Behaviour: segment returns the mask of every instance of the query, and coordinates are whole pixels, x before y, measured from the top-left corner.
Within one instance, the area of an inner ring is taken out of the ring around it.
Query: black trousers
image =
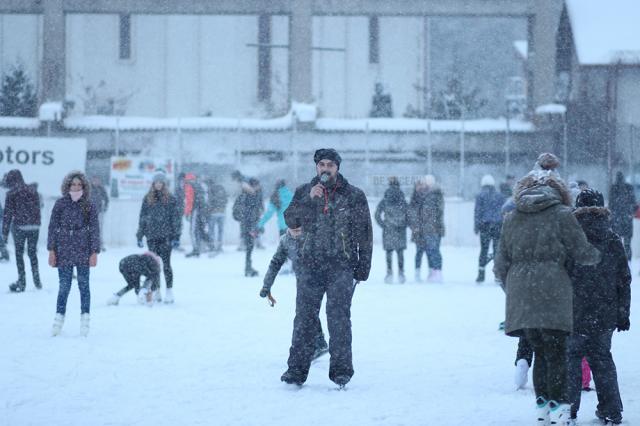
[[[580,406],[582,375],[581,362],[583,357],[586,357],[592,372],[598,399],[598,411],[608,416],[617,417],[623,410],[618,384],[616,367],[611,354],[611,342],[613,330],[585,335],[573,333],[568,339],[567,357],[568,361],[568,393],[569,401],[572,405],[572,416],[576,415]]]
[[[254,246],[255,238],[251,233],[252,229],[247,226],[241,226],[241,232],[242,240],[245,246],[245,271],[252,269],[252,253]]]
[[[531,345],[525,337],[519,337],[518,345],[515,364],[517,364],[518,359],[525,359],[530,367],[533,363],[533,349]]]
[[[13,231],[13,236],[15,247],[15,255],[18,274],[18,283],[24,287],[26,280],[25,265],[23,256],[26,242],[27,252],[31,266],[33,276],[33,280],[36,287],[40,287],[41,285],[39,274],[38,260],[37,255],[37,244],[39,236],[39,230],[28,230],[30,231],[21,230],[14,226]]]
[[[168,289],[172,288],[173,284],[173,274],[171,265],[170,261],[172,248],[171,242],[168,238],[166,239],[161,239],[147,240],[147,244],[150,251],[158,255],[162,259],[163,267],[163,271],[165,276],[166,288]]]
[[[548,400],[553,400],[559,403],[568,403],[567,390],[567,378],[566,345],[568,333],[559,330],[539,329],[524,329],[525,337],[531,345],[535,353],[535,361],[533,365],[533,380],[536,397],[542,397]]]
[[[479,229],[481,248],[479,259],[479,267],[484,268],[488,262],[488,258],[489,246],[492,245],[493,252],[495,256],[499,243],[501,228],[501,223],[484,223],[480,225]]]
[[[329,348],[330,356],[329,379],[334,380],[337,376],[346,375],[351,378],[354,373],[352,362],[352,340],[350,312],[353,293],[353,274],[352,270],[337,263],[323,260],[323,264],[319,267],[300,264],[300,270],[297,276],[296,312],[288,365],[290,371],[298,376],[302,381],[306,380],[315,348],[319,322],[318,318],[322,300],[325,293],[327,297],[326,309],[329,337]]]
[[[401,274],[404,270],[404,261],[403,250],[396,250],[397,254],[398,262],[398,269]],[[393,251],[395,250],[386,250],[386,261],[388,274],[392,271],[392,263]]]

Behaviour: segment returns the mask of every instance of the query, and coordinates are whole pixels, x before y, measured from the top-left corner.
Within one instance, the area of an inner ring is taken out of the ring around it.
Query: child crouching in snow
[[[294,273],[297,273],[297,258],[298,246],[304,242],[301,228],[293,229],[288,228],[284,234],[280,239],[278,247],[271,261],[267,272],[263,281],[263,286],[260,292],[260,297],[264,298],[268,296],[273,306],[276,300],[271,297],[271,289],[274,283],[275,279],[286,260],[290,259]],[[313,360],[324,354],[328,351],[328,345],[325,339],[322,329],[320,319],[316,316],[314,320],[315,324],[316,335],[314,341],[315,350],[313,356]]]
[[[154,300],[161,301],[159,285],[160,281],[161,260],[159,256],[152,252],[145,252],[144,254],[138,255],[135,254],[124,257],[120,262],[119,269],[125,280],[127,285],[112,296],[107,302],[108,305],[118,305],[120,298],[129,291],[133,289],[138,297],[140,303],[152,304]],[[140,280],[143,275],[145,279],[142,289],[140,285]]]

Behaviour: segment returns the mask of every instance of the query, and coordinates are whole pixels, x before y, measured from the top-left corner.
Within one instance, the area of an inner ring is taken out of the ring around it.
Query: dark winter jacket
[[[611,187],[609,195],[609,206],[612,216],[612,228],[614,232],[623,237],[631,237],[633,233],[633,219],[637,205],[632,185],[626,183],[622,180],[619,180]]]
[[[250,232],[256,229],[261,216],[264,209],[262,197],[262,191],[251,192],[244,189],[235,201],[232,210],[233,218],[240,223],[241,228],[246,232]]]
[[[55,252],[56,256],[57,267],[70,266],[89,266],[89,257],[94,253],[100,253],[100,234],[96,207],[84,196],[75,203],[68,194],[56,201],[51,214],[48,230],[47,250]]]
[[[375,220],[383,229],[383,246],[384,250],[404,250],[407,246],[406,227],[407,229],[407,214],[408,206],[403,193],[399,186],[393,185],[386,190],[383,198],[378,205],[375,212]]]
[[[228,200],[228,196],[223,186],[218,184],[213,184],[208,186],[208,197],[207,208],[208,214],[212,214],[225,213],[226,207]]]
[[[574,332],[581,334],[590,334],[613,330],[617,324],[629,319],[631,290],[630,291],[631,276],[624,248],[618,236],[611,230],[608,209],[601,207],[584,207],[576,210],[574,214],[584,231],[589,242],[602,252],[602,260],[596,265],[589,266],[581,265],[572,265],[569,270],[573,285]]]
[[[319,262],[331,262],[336,265],[345,265],[353,271],[355,280],[366,281],[370,272],[372,249],[372,224],[367,200],[363,191],[349,183],[342,175],[338,174],[335,185],[326,187],[324,197],[311,199],[309,194],[312,187],[319,183],[319,177],[314,177],[310,182],[297,188],[291,203],[285,212],[285,220],[289,228],[303,227],[304,243],[299,254],[300,267],[313,270],[315,264]]]
[[[136,236],[139,241],[144,237],[148,240],[163,240],[176,241],[180,239],[181,229],[181,219],[182,213],[179,208],[177,200],[173,195],[169,194],[166,201],[162,200],[161,192],[154,192],[155,200],[153,203],[149,203],[148,197],[145,196],[141,207],[138,230]]]
[[[273,256],[263,282],[264,283],[263,288],[270,290],[281,268],[287,259],[291,259],[293,272],[297,274],[298,251],[304,240],[302,236],[296,238],[292,237],[288,232],[281,236],[276,252]]]
[[[106,190],[103,185],[92,185],[90,195],[91,200],[97,208],[99,213],[106,212],[108,208],[109,202],[109,198]]]
[[[7,174],[6,183],[10,189],[6,194],[5,205],[5,209],[3,213],[2,230],[2,240],[6,241],[12,224],[15,228],[31,227],[37,228],[41,225],[40,204],[40,200],[37,191],[31,186],[25,184],[21,174],[18,170],[12,170]]]
[[[570,260],[580,264],[597,264],[601,258],[600,252],[588,243],[584,233],[569,208],[570,196],[561,181],[551,178],[541,181],[533,181],[530,186],[519,186],[515,194],[516,210],[506,216],[503,224],[500,245],[494,261],[494,274],[505,285],[506,299],[506,309],[505,332],[510,335],[521,335],[523,329],[549,329],[569,332],[573,330],[572,286],[566,267]]]
[[[506,200],[504,196],[495,190],[495,187],[491,186],[483,186],[481,192],[476,196],[474,212],[474,228],[477,233],[484,224],[498,224],[502,222],[502,208]]]
[[[444,198],[441,189],[437,187],[421,191],[414,191],[408,210],[408,219],[409,225],[414,235],[414,240],[430,235],[435,235],[443,237],[445,233],[444,220]]]
[[[160,266],[156,260],[151,255],[145,254],[137,255],[139,254],[135,254],[124,257],[120,262],[119,267],[120,272],[126,276],[132,276],[136,277],[144,276],[151,281],[151,288],[158,288],[160,283]]]

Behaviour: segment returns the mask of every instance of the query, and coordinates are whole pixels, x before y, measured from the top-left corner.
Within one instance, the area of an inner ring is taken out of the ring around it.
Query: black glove
[[[264,298],[267,297],[270,291],[268,288],[264,287],[263,287],[259,293],[260,297]]]
[[[628,331],[630,328],[630,320],[629,318],[625,318],[625,319],[618,320],[616,327],[618,332],[623,331]]]
[[[138,239],[137,241],[137,245],[139,248],[143,248],[144,247],[142,239]]]

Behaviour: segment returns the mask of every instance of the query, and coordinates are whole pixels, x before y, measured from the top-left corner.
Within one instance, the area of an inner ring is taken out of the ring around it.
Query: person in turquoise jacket
[[[259,232],[263,232],[265,224],[269,221],[274,214],[277,214],[279,233],[281,237],[286,232],[287,228],[284,217],[284,212],[289,205],[293,197],[292,191],[287,187],[284,179],[280,179],[276,183],[274,191],[271,195],[265,212],[259,221],[257,228]]]

